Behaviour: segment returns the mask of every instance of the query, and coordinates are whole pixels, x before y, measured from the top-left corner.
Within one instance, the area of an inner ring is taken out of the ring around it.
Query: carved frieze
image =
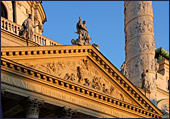
[[[155,46],[155,42],[153,38],[148,36],[144,36],[140,37],[141,36],[137,37],[127,43],[126,50],[127,55],[126,58],[127,56],[127,61],[131,60],[129,59],[132,58],[134,59],[135,56],[144,54],[145,53],[152,53],[156,52],[154,50]]]
[[[129,39],[133,38],[133,37],[143,33],[149,33],[153,34],[154,30],[153,27],[153,21],[151,19],[143,20],[145,19],[141,20],[135,20],[137,21],[132,23],[134,24],[129,24],[127,27],[127,31],[126,29],[127,33],[127,38]]]
[[[135,2],[130,2],[130,5],[129,3],[127,8],[126,6],[125,17],[126,15],[126,21],[128,21],[124,23],[126,23],[133,19],[134,18],[138,16],[146,14],[146,15],[150,14],[151,16],[153,13],[152,6],[152,2],[150,1],[139,1],[137,2],[133,1]]]
[[[55,76],[62,78],[62,79],[72,81],[80,85],[86,86],[93,89],[110,95],[118,99],[126,101],[130,103],[131,101],[122,94],[106,77],[101,71],[97,70],[95,66],[91,64],[92,63],[87,60],[83,59],[82,60],[58,61],[49,62],[45,62],[41,64],[35,64],[33,65],[29,63],[26,63],[24,64],[33,68],[37,69]]]

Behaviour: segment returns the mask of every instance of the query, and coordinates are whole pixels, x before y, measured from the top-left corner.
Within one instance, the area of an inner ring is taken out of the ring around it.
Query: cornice
[[[154,105],[150,101],[143,93],[139,91],[140,90],[136,88],[127,78],[123,76],[117,68],[106,58],[100,53],[103,57],[98,58],[99,56],[100,55],[95,55],[94,51],[93,50],[91,56],[100,63],[98,63],[103,66],[107,73],[108,72],[112,78],[113,79],[115,79],[116,83],[121,87],[133,98],[137,101],[140,102],[141,106],[144,108],[149,108],[147,109],[151,108],[150,106],[151,104],[154,109],[151,111],[157,111],[157,113],[159,112],[161,114],[160,110]],[[102,61],[102,59],[106,59],[106,61]],[[114,71],[111,70],[113,69]],[[100,52],[99,50],[98,52]],[[101,63],[101,62],[102,62],[104,63]]]
[[[72,54],[77,55],[79,54],[80,55],[84,54],[91,58],[96,64],[101,67],[103,71],[105,71],[109,77],[129,95],[136,101],[137,101],[139,105],[145,109],[146,109],[150,112],[154,113],[158,113],[160,118],[162,115],[162,114],[158,108],[152,104],[149,99],[132,84],[128,79],[124,77],[116,67],[104,56],[94,47],[92,45],[82,46],[70,45],[72,46],[66,45],[68,46],[48,46],[30,47],[12,47],[14,48],[6,47],[2,47],[1,50],[1,56],[7,58],[11,59],[17,57],[15,56],[20,56],[24,57],[24,56],[28,57],[35,56],[33,57],[40,55],[41,57],[46,56],[50,57],[51,56],[55,56],[56,57],[60,55],[66,55],[67,57]]]
[[[159,114],[157,114],[153,109],[152,111],[145,109],[143,109],[135,105],[134,105],[121,101],[109,96],[87,88],[73,83],[74,82],[64,80],[59,78],[42,72],[29,67],[23,65],[9,60],[2,57],[1,60],[1,69],[12,73],[16,73],[25,77],[31,78],[36,81],[39,82],[45,82],[50,86],[54,86],[57,88],[68,91],[68,92],[77,94],[78,95],[83,96],[83,97],[98,101],[99,102],[125,111],[131,113],[142,116],[142,117],[155,118],[160,118],[163,116]]]

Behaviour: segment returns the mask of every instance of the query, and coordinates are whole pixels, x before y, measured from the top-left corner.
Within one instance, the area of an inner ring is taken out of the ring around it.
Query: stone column
[[[124,4],[125,24],[125,44],[126,60],[127,68],[129,76],[128,77],[135,85],[140,87],[140,79],[142,78],[142,74],[143,72],[147,73],[145,78],[149,80],[149,79],[154,78],[155,72],[155,68],[154,66],[155,62],[154,58],[155,54],[155,43],[154,39],[153,22],[153,20],[152,1],[125,1]],[[152,74],[154,75],[149,75]]]
[[[58,115],[58,118],[72,118],[73,117],[73,113],[74,115],[77,111],[70,108],[68,108],[64,106],[65,107],[62,107],[58,110],[60,111],[57,111],[56,115]]]
[[[39,118],[39,114],[41,106],[44,104],[44,101],[36,99],[29,97],[27,98],[26,113],[26,118]]]
[[[155,42],[154,37],[153,18],[153,14],[152,1],[125,1],[124,4],[125,24],[125,48],[126,60],[128,75],[129,80],[135,85],[146,90],[150,90],[152,94],[150,94],[150,100],[155,102],[156,98],[155,88],[156,84],[155,84],[157,68],[157,62],[154,57],[155,57]]]

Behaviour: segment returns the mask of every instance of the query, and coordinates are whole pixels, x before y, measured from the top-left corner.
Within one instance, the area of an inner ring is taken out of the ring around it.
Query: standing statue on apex
[[[33,25],[33,23],[31,19],[31,16],[33,15],[29,14],[29,17],[25,20],[24,21],[22,24],[22,27],[19,33],[19,35],[23,38],[27,39],[27,47],[28,45],[28,39],[32,40],[33,38],[33,28],[37,27],[35,26],[40,26],[38,25]]]
[[[75,33],[79,34],[79,38],[75,40],[73,39],[71,40],[73,41],[71,41],[73,45],[89,45],[91,40],[90,35],[89,37],[88,31],[86,25],[86,21],[83,21],[83,24],[81,24],[81,19],[79,16],[79,20],[76,26],[77,30],[77,32],[75,32]]]

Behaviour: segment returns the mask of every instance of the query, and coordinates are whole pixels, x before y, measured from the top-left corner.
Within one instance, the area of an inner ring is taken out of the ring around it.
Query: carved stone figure
[[[89,45],[91,40],[90,35],[89,37],[88,31],[86,25],[86,21],[83,21],[83,29],[84,27],[83,34],[83,38],[85,41],[85,45]]]
[[[85,83],[82,85],[89,86],[90,84],[90,80],[87,78],[84,79]]]
[[[109,94],[109,90],[107,88],[106,90],[105,84],[103,84],[102,91],[105,93]]]
[[[81,24],[81,19],[79,16],[79,20],[76,26],[77,30],[78,31],[74,33],[80,34],[79,35],[79,38],[75,40],[73,38],[71,42],[73,45],[89,45],[91,40],[90,35],[89,37],[88,31],[86,25],[86,21],[83,21],[83,24]]]
[[[141,87],[142,89],[147,90],[150,88],[150,84],[148,80],[146,78],[146,71],[144,69],[143,72],[141,75],[141,85],[142,83]]]
[[[96,77],[95,76],[92,80],[92,88],[100,90],[101,89],[101,85],[100,81],[101,77],[100,78]]]
[[[152,91],[156,90],[156,78],[154,78],[150,80],[150,85],[149,83],[150,87],[150,91]]]
[[[114,91],[115,88],[112,86],[110,88],[110,94],[112,95]]]
[[[83,80],[82,71],[80,67],[77,67],[77,73],[78,81],[80,84]]]
[[[87,71],[88,69],[88,60],[84,60],[83,58],[83,63],[85,64]]]
[[[70,77],[71,82],[72,81],[73,81],[77,80],[75,79],[75,75],[72,73]]]
[[[67,81],[70,77],[68,73],[64,76],[65,81],[66,79]]]
[[[31,19],[31,16],[33,15],[29,14],[29,17],[25,20],[24,21],[22,24],[22,26],[21,30],[19,34],[20,36],[28,40],[28,39],[32,40],[33,38],[33,28],[37,27],[35,26],[40,26],[38,25],[33,25],[33,23]],[[27,44],[28,46],[28,41]]]

